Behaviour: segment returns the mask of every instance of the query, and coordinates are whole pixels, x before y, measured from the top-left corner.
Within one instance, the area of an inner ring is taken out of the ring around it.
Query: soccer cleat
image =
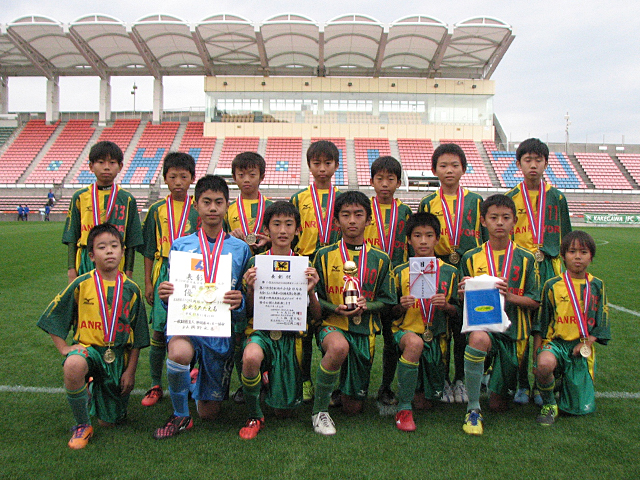
[[[155,405],[163,396],[163,390],[160,385],[156,385],[149,389],[146,393],[144,397],[141,402],[142,405],[147,407]]]
[[[455,403],[468,403],[468,396],[465,385],[462,380],[457,380],[453,386],[452,389],[453,394]]]
[[[93,435],[93,426],[86,424],[79,424],[72,428],[73,434],[67,445],[72,449],[78,450],[84,448],[88,444],[89,440]]]
[[[181,432],[193,428],[193,422],[191,416],[177,416],[172,414],[167,421],[164,427],[157,429],[154,434],[154,439],[164,439],[176,436]]]
[[[542,407],[544,403],[541,395],[539,390],[536,388],[534,388],[532,394],[534,402],[538,407]]]
[[[328,412],[320,412],[317,414],[312,416],[312,422],[314,430],[316,433],[327,436],[336,434],[335,425]]]
[[[307,380],[303,382],[303,402],[305,403],[309,403],[313,401],[315,392],[314,386],[311,380]]]
[[[465,417],[465,422],[463,425],[463,429],[467,434],[472,435],[483,435],[483,418],[479,410],[475,409],[468,412]]]
[[[332,407],[341,407],[342,405],[342,393],[339,389],[335,389],[331,394],[329,406]]]
[[[553,425],[558,415],[558,408],[557,404],[548,404],[543,406],[540,413],[537,417],[536,420],[540,425],[547,426]]]
[[[264,418],[259,419],[257,418],[250,418],[246,423],[244,427],[239,430],[239,436],[243,439],[247,440],[255,438],[261,429],[264,428]]]
[[[232,397],[233,401],[237,404],[244,404],[245,402],[243,388],[241,385],[232,395]]]
[[[529,394],[530,393],[528,389],[523,388],[519,388],[516,393],[513,400],[516,404],[524,405],[528,404],[530,399]]]
[[[397,405],[398,401],[393,391],[386,387],[381,387],[378,391],[377,400],[380,403],[385,406],[390,406]]]
[[[396,415],[396,425],[399,430],[407,432],[411,432],[416,430],[416,425],[413,419],[412,410],[400,410]]]
[[[442,394],[441,401],[441,402],[446,403],[454,403],[454,397],[452,389],[450,383],[446,380]]]

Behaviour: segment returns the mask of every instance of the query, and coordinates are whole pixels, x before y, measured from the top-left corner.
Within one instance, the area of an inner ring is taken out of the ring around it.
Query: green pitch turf
[[[131,397],[128,423],[110,430],[96,426],[94,437],[86,449],[72,452],[66,445],[73,420],[63,393],[8,392],[6,387],[62,388],[61,359],[48,336],[34,325],[51,298],[66,285],[66,247],[60,243],[62,223],[0,222],[0,404],[4,419],[0,434],[0,478],[98,478],[113,479],[198,478],[245,479],[249,478],[342,479],[360,478],[509,479],[636,479],[640,470],[640,417],[638,341],[639,316],[610,308],[613,339],[608,347],[598,347],[597,393],[598,412],[584,417],[563,417],[551,428],[542,428],[533,421],[538,409],[533,404],[514,408],[506,414],[493,414],[485,407],[485,434],[481,437],[468,437],[461,428],[466,406],[438,404],[432,412],[417,412],[415,418],[418,428],[413,434],[397,431],[392,416],[379,416],[373,397],[368,400],[363,415],[352,417],[332,411],[338,432],[336,436],[325,438],[312,433],[309,405],[301,407],[293,419],[279,420],[266,408],[266,428],[252,441],[242,441],[237,435],[246,418],[243,407],[226,401],[221,417],[214,423],[195,420],[195,428],[175,438],[157,442],[152,437],[153,430],[162,425],[172,409],[168,396],[153,408],[141,408],[139,392]],[[605,281],[610,304],[636,312],[640,311],[637,276],[640,264],[640,230],[628,228],[589,228],[599,247],[591,272]],[[135,389],[144,390],[149,387],[148,351],[142,351]],[[374,395],[380,382],[381,345],[379,341],[369,395]],[[142,257],[137,257],[135,280],[142,285]],[[234,371],[232,391],[239,385]]]

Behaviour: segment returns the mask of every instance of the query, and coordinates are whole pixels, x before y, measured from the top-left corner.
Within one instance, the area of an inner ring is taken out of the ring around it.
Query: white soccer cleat
[[[465,385],[461,380],[457,380],[453,387],[453,392],[455,403],[468,403],[468,396]]]
[[[441,402],[446,403],[454,403],[455,400],[452,388],[449,382],[445,382],[444,389],[442,393]]]
[[[312,416],[312,422],[314,430],[316,433],[327,436],[336,434],[335,425],[328,412],[320,412],[317,414]]]

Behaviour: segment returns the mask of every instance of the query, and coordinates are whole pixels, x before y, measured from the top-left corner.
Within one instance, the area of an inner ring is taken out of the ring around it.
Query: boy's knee
[[[482,331],[474,331],[469,335],[468,345],[473,348],[483,351],[488,352],[491,347],[491,339],[487,333]]]
[[[248,346],[244,349],[242,360],[243,366],[253,370],[260,367],[264,356],[262,349],[255,344],[255,348],[251,348]]]
[[[88,364],[86,358],[82,355],[78,355],[74,354],[68,356],[65,361],[63,367],[64,375],[69,378],[80,378],[84,379],[85,376],[88,372]]]
[[[214,420],[218,415],[221,409],[221,402],[213,401],[197,401],[197,409],[199,417],[204,420]]]

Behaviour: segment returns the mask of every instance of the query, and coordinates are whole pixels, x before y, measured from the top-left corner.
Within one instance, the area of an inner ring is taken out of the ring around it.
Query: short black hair
[[[306,154],[308,166],[312,160],[323,157],[333,161],[338,165],[340,157],[339,150],[333,142],[325,140],[320,140],[312,143],[309,147]]]
[[[248,151],[250,152],[244,152],[237,155],[232,162],[232,175],[236,176],[234,175],[237,169],[243,170],[256,167],[258,168],[261,176],[265,175],[266,168],[266,164],[264,158],[258,153]]]
[[[97,236],[104,233],[108,233],[115,237],[119,240],[121,247],[124,247],[124,244],[122,236],[115,226],[111,224],[107,223],[103,223],[95,226],[90,230],[88,235],[87,242],[87,253],[93,253],[94,241]]]
[[[370,219],[372,215],[371,203],[368,197],[363,192],[352,190],[343,193],[338,196],[335,201],[334,212],[334,217],[337,221],[339,218],[339,214],[343,206],[348,205],[359,205],[364,207],[368,219]]]
[[[463,172],[466,172],[467,166],[467,161],[466,156],[463,149],[459,145],[452,143],[447,143],[441,144],[434,150],[432,157],[432,171],[436,170],[438,160],[442,155],[447,154],[452,154],[458,156],[463,168]]]
[[[412,232],[416,227],[425,226],[431,226],[433,229],[437,238],[439,239],[441,234],[441,225],[439,219],[433,214],[429,212],[419,212],[411,215],[407,221],[405,226],[405,230],[407,239],[411,236]]]
[[[195,176],[195,160],[190,154],[182,152],[169,152],[165,157],[163,161],[163,176],[166,180],[167,173],[170,168],[181,169],[188,171],[191,174],[192,180]]]
[[[590,252],[593,259],[596,253],[596,245],[594,240],[592,236],[587,233],[583,231],[577,230],[572,231],[562,238],[560,249],[560,253],[563,258],[567,252],[574,242],[578,244],[580,248],[586,247]]]
[[[271,219],[276,216],[294,217],[297,229],[301,226],[301,218],[298,210],[291,202],[282,200],[272,203],[265,211],[263,221],[263,225],[268,228]]]
[[[122,165],[124,156],[122,151],[119,146],[115,143],[110,141],[100,141],[91,147],[89,154],[89,162],[93,163],[98,160],[103,160],[109,157],[115,160]]]
[[[481,204],[480,209],[481,217],[486,217],[489,207],[493,206],[502,207],[506,207],[510,209],[515,217],[517,217],[517,212],[515,204],[511,197],[501,194],[494,194],[485,199]]]
[[[210,190],[214,192],[219,192],[223,194],[227,202],[229,201],[229,191],[228,186],[224,178],[220,177],[222,176],[208,174],[204,176],[197,181],[195,188],[195,197],[196,203],[200,197],[205,191]]]
[[[516,151],[516,158],[518,162],[521,160],[521,157],[528,153],[532,153],[544,157],[546,162],[548,162],[549,154],[549,150],[547,145],[540,140],[536,138],[530,138],[520,143]]]
[[[396,176],[398,180],[401,180],[402,170],[401,164],[398,160],[391,156],[380,156],[372,163],[371,168],[371,178],[373,179],[375,175],[381,172],[387,172]]]

